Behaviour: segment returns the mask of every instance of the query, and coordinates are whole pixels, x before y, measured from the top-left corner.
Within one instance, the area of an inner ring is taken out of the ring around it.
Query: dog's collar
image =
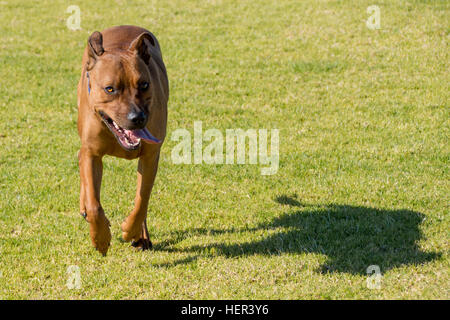
[[[90,80],[89,73],[88,71],[86,72],[87,82],[88,94],[90,95],[91,88],[90,84]]]

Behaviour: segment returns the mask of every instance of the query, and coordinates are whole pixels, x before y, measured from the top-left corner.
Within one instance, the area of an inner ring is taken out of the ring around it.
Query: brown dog
[[[94,32],[90,37],[83,56],[81,78],[78,85],[78,132],[81,139],[81,148],[78,154],[81,181],[80,194],[80,212],[90,224],[90,237],[95,248],[105,255],[110,245],[111,235],[109,228],[110,224],[100,203],[100,191],[102,175],[102,156],[107,155],[128,159],[138,158],[137,190],[134,208],[121,226],[123,239],[144,250],[151,247],[146,221],[149,198],[157,171],[160,149],[166,135],[167,107],[169,93],[167,76],[158,41],[153,34],[142,28],[134,26],[119,26],[106,29],[101,32]]]

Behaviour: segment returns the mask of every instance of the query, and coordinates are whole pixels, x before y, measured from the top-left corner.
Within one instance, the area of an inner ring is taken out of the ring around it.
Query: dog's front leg
[[[151,244],[147,230],[146,221],[149,199],[156,175],[159,157],[159,148],[149,155],[143,156],[139,159],[138,166],[138,171],[137,188],[135,200],[135,206],[130,214],[121,225],[122,229],[122,236],[125,241],[134,241],[133,246],[140,247],[145,250],[150,248]]]
[[[103,167],[101,157],[92,155],[89,150],[81,149],[80,152],[79,157],[81,184],[81,192],[85,194],[80,195],[80,207],[86,209],[86,219],[90,225],[90,235],[93,246],[105,256],[111,241],[111,234],[109,228],[110,224],[100,204],[100,191]]]

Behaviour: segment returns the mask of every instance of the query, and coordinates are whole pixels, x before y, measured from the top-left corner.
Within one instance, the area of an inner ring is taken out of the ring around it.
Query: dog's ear
[[[128,51],[136,52],[143,61],[148,65],[151,58],[150,50],[150,46],[155,46],[155,41],[149,32],[145,32],[141,34],[137,37],[137,38],[133,40],[129,47]]]
[[[99,56],[100,56],[104,53],[103,42],[103,38],[101,33],[97,31],[96,31],[89,37],[88,42],[88,52],[89,58],[87,68],[89,70],[91,70],[95,64],[95,63]]]

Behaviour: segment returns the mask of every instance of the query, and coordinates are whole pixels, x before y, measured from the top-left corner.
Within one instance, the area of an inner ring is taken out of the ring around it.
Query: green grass
[[[225,1],[106,1],[100,6],[91,1],[10,1],[0,1],[0,298],[9,299],[136,299],[210,298],[327,299],[449,299],[449,153],[449,7],[447,1]],[[90,32],[121,24],[133,24],[149,28],[159,39],[168,71],[171,90],[169,105],[168,139],[163,149],[149,213],[149,227],[155,249],[139,253],[120,240],[120,224],[133,206],[137,162],[106,157],[101,201],[112,226],[112,247],[104,259],[90,245],[88,225],[78,214],[79,179],[76,155],[80,145],[76,129],[76,87],[79,77],[82,52]],[[280,167],[276,175],[260,176],[261,165],[174,165],[170,156],[175,143],[169,137],[176,128],[193,129],[193,121],[203,121],[203,129],[262,128],[280,130]],[[67,8],[71,3],[81,6],[81,31],[71,31],[66,26]],[[379,265],[383,276],[380,291],[366,288],[367,266]],[[366,7],[377,3],[381,11],[381,30],[368,30]],[[73,264],[81,269],[81,289],[67,288],[67,268]]]

